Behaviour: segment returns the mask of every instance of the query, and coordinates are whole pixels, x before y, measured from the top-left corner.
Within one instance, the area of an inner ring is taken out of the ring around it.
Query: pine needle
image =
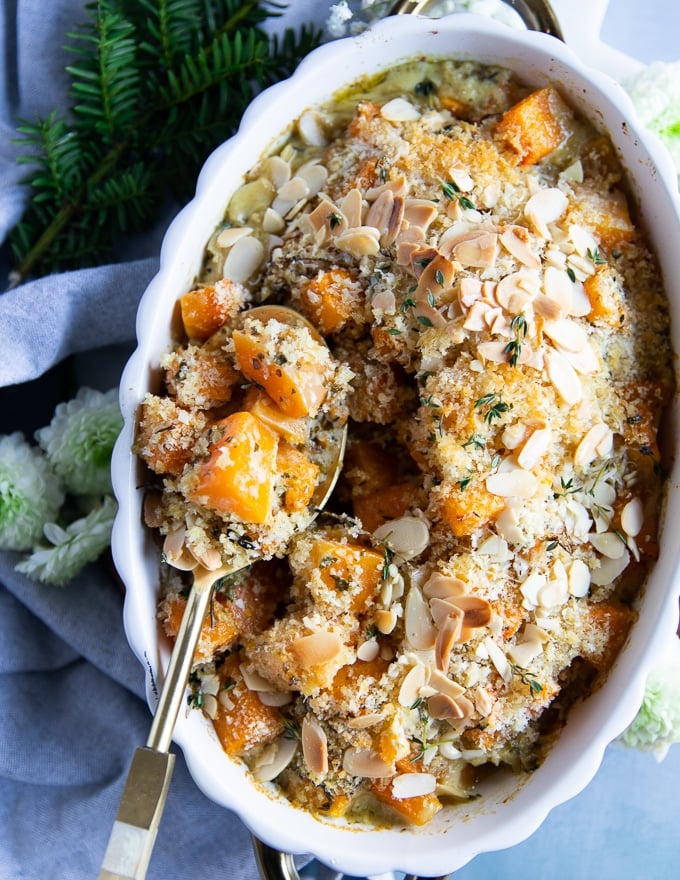
[[[73,61],[66,69],[71,79],[69,112],[62,116],[55,111],[34,121],[21,120],[17,128],[22,151],[18,161],[31,168],[23,182],[30,190],[30,199],[24,215],[9,237],[15,266],[10,277],[11,286],[52,272],[98,265],[110,260],[123,235],[150,227],[168,195],[188,199],[205,157],[234,132],[248,103],[257,91],[291,74],[303,57],[319,44],[321,35],[314,27],[302,26],[297,33],[289,30],[279,39],[271,39],[260,26],[270,18],[281,15],[281,3],[233,0],[98,0],[87,5],[88,22],[67,34]],[[181,182],[175,169],[184,168]]]

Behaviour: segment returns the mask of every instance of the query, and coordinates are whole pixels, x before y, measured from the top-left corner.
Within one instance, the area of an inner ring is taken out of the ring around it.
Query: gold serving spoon
[[[244,556],[213,571],[199,565],[193,571],[193,582],[163,682],[146,745],[137,749],[132,760],[99,875],[99,880],[141,880],[145,877],[166,799],[174,765],[175,756],[169,752],[173,732],[186,687],[195,651],[214,585],[222,578],[246,567],[256,561],[255,557]],[[302,529],[308,528],[330,497],[342,467],[346,443],[347,429],[345,425],[340,432],[335,454],[314,493],[309,505],[309,515]],[[325,344],[317,330],[297,312],[287,307],[273,305],[256,307],[247,314],[265,322],[273,319],[296,327],[306,327],[316,341]]]

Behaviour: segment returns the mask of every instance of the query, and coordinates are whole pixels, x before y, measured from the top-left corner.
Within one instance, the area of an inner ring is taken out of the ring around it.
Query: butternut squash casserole
[[[201,276],[179,302],[183,329],[175,347],[161,358],[164,386],[142,405],[135,449],[149,468],[145,519],[163,541],[159,618],[170,639],[177,633],[192,565],[216,566],[246,548],[264,559],[219,584],[197,648],[189,702],[210,717],[227,756],[245,761],[254,779],[283,793],[295,805],[318,815],[372,823],[427,823],[445,803],[473,797],[480,779],[498,765],[527,771],[538,765],[572,705],[603,681],[635,618],[635,603],[655,558],[663,482],[657,430],[673,388],[666,302],[657,263],[633,217],[622,171],[610,141],[576,113],[552,86],[528,90],[505,69],[449,60],[417,60],[350,88],[327,106],[306,111],[230,197],[224,221],[208,242]],[[350,427],[343,473],[329,508],[306,531],[297,528],[344,420]],[[289,305],[314,324],[331,351],[306,330],[249,318],[249,307],[265,302]]]

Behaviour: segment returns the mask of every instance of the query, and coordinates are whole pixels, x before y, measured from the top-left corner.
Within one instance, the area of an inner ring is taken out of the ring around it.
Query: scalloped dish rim
[[[210,155],[200,175],[195,197],[172,222],[162,244],[160,269],[141,299],[137,320],[137,347],[124,370],[119,391],[125,426],[114,451],[112,466],[114,489],[119,505],[112,540],[113,559],[126,588],[124,623],[128,641],[146,671],[147,699],[153,708],[155,681],[170,652],[156,622],[157,551],[141,523],[140,469],[131,452],[137,407],[157,374],[158,355],[168,347],[170,318],[174,301],[191,284],[208,237],[222,217],[231,191],[237,187],[242,175],[305,108],[328,99],[341,86],[378,69],[416,55],[465,57],[509,66],[532,85],[555,82],[571,102],[611,136],[632,179],[634,194],[647,193],[640,203],[642,218],[661,263],[671,307],[673,350],[680,353],[680,211],[674,167],[663,147],[635,121],[633,107],[622,88],[606,76],[584,65],[569,47],[543,34],[515,30],[479,16],[458,14],[436,21],[407,15],[385,19],[360,35],[327,44],[311,53],[290,79],[271,87],[252,102],[237,134]],[[210,799],[235,811],[252,833],[271,846],[290,853],[312,853],[320,862],[347,874],[364,876],[396,871],[431,876],[454,872],[478,854],[511,846],[531,836],[552,809],[580,792],[596,774],[607,745],[631,723],[641,702],[647,672],[674,635],[678,608],[680,547],[661,541],[661,554],[648,581],[634,628],[605,683],[596,693],[572,709],[567,724],[541,766],[529,776],[501,773],[483,787],[483,797],[461,806],[445,807],[426,827],[377,829],[318,820],[249,780],[244,767],[224,755],[211,724],[197,712],[180,713],[174,739],[182,749],[194,780]],[[665,520],[680,520],[679,470],[676,461],[667,482]],[[669,412],[672,438],[678,438],[677,400]]]

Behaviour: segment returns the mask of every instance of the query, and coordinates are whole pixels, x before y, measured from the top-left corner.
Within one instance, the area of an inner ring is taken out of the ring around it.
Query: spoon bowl
[[[132,761],[116,819],[102,865],[100,880],[134,877],[139,880],[144,877],[167,795],[175,757],[169,753],[174,728],[183,699],[196,649],[214,586],[223,578],[239,571],[255,562],[261,556],[255,551],[245,550],[213,570],[199,564],[192,568],[193,581],[187,599],[180,626],[164,676],[152,723],[145,747],[138,748]],[[296,531],[308,528],[329,499],[342,468],[346,444],[347,428],[345,423],[334,450],[334,454],[315,489],[307,509],[308,514]],[[276,305],[263,305],[250,310],[248,316],[264,322],[275,320],[296,328],[305,328],[316,341],[324,345],[325,341],[313,325],[292,308]],[[134,863],[135,873],[128,872],[131,858]],[[146,805],[141,812],[134,806],[140,802]]]

